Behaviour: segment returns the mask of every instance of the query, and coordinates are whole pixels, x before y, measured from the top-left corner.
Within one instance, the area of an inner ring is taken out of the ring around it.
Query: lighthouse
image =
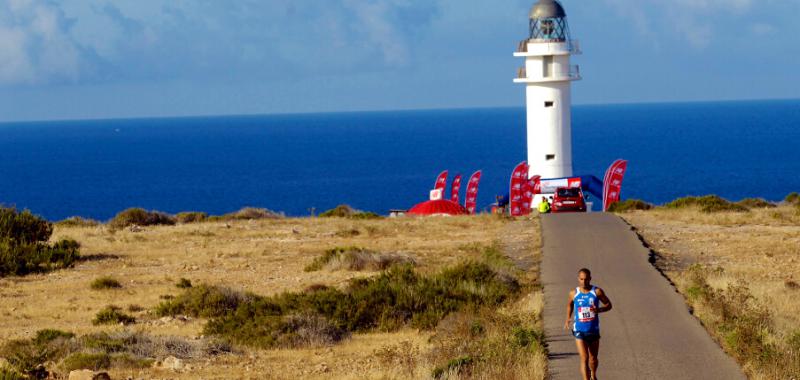
[[[514,57],[524,57],[525,65],[519,69],[515,83],[522,83],[526,85],[527,127],[527,140],[529,176],[539,175],[543,178],[559,178],[572,176],[571,105],[571,82],[581,79],[578,66],[571,65],[570,61],[572,54],[580,54],[579,44],[570,37],[566,13],[560,3],[555,0],[539,0],[530,10],[529,37],[520,43]]]

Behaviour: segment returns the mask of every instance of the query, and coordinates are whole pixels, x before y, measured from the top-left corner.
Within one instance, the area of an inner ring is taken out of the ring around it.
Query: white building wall
[[[556,178],[572,176],[571,125],[571,86],[569,81],[527,84],[526,94],[527,102],[527,131],[528,163],[530,167],[529,176],[539,175],[543,178]],[[544,102],[553,102],[552,107],[546,107]]]

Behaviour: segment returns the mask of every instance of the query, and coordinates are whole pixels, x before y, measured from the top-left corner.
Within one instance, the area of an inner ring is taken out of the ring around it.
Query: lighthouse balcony
[[[561,40],[539,39],[528,39],[520,41],[514,56],[517,57],[542,56],[557,55],[577,55],[582,54],[579,41],[577,40]]]
[[[540,75],[534,75],[534,73],[529,73],[524,66],[518,69],[517,77],[514,79],[514,83],[541,83],[565,81],[574,81],[582,79],[579,66],[577,65],[571,65],[560,69],[544,71],[536,73]]]

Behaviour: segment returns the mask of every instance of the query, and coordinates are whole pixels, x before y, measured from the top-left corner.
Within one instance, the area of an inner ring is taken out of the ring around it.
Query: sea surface
[[[105,221],[121,210],[134,206],[174,213],[193,209],[219,215],[246,206],[264,207],[297,217],[345,204],[383,214],[394,208],[404,209],[426,199],[437,174],[444,169],[467,176],[477,169],[483,170],[478,206],[484,209],[499,195],[507,192],[510,170],[526,157],[524,108],[415,111],[77,121],[0,123],[0,203],[28,209],[53,221],[76,215]],[[717,194],[732,200],[755,196],[779,201],[792,191],[800,191],[800,100],[772,101],[579,106],[573,108],[573,156],[575,175],[591,174],[601,178],[609,164],[618,157],[630,161],[621,196],[660,204],[685,195]]]

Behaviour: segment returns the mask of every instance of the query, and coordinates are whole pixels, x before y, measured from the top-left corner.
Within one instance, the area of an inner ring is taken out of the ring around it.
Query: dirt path
[[[674,289],[648,262],[649,252],[625,223],[613,214],[591,213],[548,215],[542,218],[543,245],[542,280],[545,291],[544,323],[550,351],[550,371],[553,379],[580,379],[579,362],[573,337],[563,327],[569,289],[577,287],[577,270],[585,266],[593,271],[593,283],[603,288],[612,300],[614,307],[612,311],[601,315],[601,341],[599,378],[614,379],[745,379],[738,365],[722,351],[688,310],[683,299]]]

